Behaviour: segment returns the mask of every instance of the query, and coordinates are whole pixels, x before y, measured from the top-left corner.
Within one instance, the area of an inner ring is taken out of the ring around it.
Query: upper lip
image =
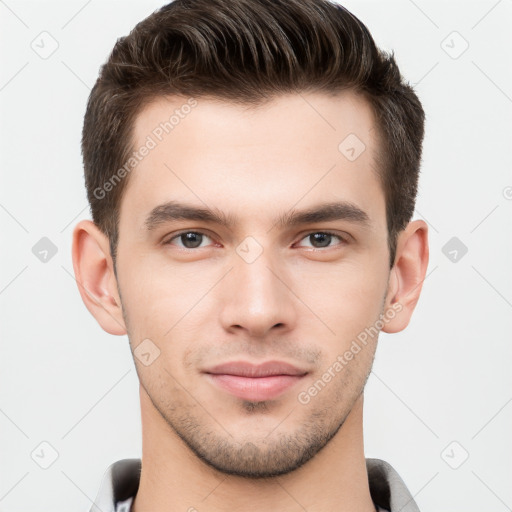
[[[269,361],[259,364],[254,364],[242,361],[234,361],[215,366],[205,371],[205,373],[216,374],[222,374],[246,377],[264,377],[278,375],[284,375],[299,376],[304,375],[308,372],[298,368],[288,363],[280,361]]]

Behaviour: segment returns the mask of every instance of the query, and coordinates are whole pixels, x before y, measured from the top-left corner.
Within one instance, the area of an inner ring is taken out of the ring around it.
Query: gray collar
[[[132,500],[137,492],[140,479],[141,459],[124,459],[111,464],[104,475],[99,492],[90,512],[129,512]],[[375,504],[385,510],[392,512],[419,512],[417,505],[400,476],[389,463],[379,459],[367,458],[366,460],[371,496]]]

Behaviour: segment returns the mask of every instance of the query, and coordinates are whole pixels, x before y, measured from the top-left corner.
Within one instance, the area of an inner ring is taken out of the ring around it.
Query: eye
[[[347,239],[338,234],[328,231],[319,231],[317,232],[312,232],[305,236],[302,240],[308,239],[312,244],[304,247],[311,247],[315,249],[327,248],[332,247],[331,243],[334,237],[341,242],[333,246],[343,245],[348,243]]]
[[[165,245],[175,245],[180,248],[187,250],[191,250],[206,247],[203,243],[206,239],[212,241],[212,238],[200,231],[184,231],[173,236],[163,243]],[[311,245],[303,245],[303,247],[309,247],[315,249],[329,248],[335,246],[340,246],[348,243],[348,240],[340,235],[329,231],[319,231],[315,232],[311,232],[300,240],[308,240]],[[334,239],[336,239],[340,242],[336,244],[331,244]],[[172,243],[176,240],[179,243]]]
[[[202,243],[205,238],[212,240],[209,236],[204,233],[197,231],[184,231],[175,235],[164,243],[164,245],[176,245],[179,247],[186,249],[193,249],[200,248]],[[175,240],[178,240],[182,244],[175,244],[171,243]]]

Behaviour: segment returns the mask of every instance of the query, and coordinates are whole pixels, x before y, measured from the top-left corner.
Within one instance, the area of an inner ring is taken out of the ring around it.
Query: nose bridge
[[[261,336],[276,325],[290,327],[294,320],[294,312],[293,295],[285,284],[286,280],[281,274],[283,267],[277,259],[276,253],[252,237],[248,237],[235,249],[233,270],[230,274],[222,317],[225,328],[242,327],[254,335]]]

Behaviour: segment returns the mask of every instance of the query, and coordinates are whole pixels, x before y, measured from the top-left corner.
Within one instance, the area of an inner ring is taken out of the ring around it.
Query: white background
[[[365,2],[351,0],[344,4],[368,26],[379,46],[394,51],[402,73],[416,88],[427,114],[423,166],[415,218],[424,218],[430,225],[431,258],[422,296],[410,325],[402,334],[382,335],[365,396],[365,456],[381,458],[391,463],[404,479],[422,511],[503,511],[512,509],[512,371],[512,320],[512,178],[511,167],[512,89],[511,42],[512,4],[511,0],[467,2],[412,0]],[[0,512],[89,510],[107,465],[121,458],[140,457],[141,438],[138,383],[126,336],[116,337],[103,332],[81,301],[72,271],[71,231],[80,218],[89,218],[79,145],[86,100],[100,68],[116,40],[159,6],[161,2],[93,1],[30,2],[0,1],[0,229],[1,236],[0,295],[1,327],[0,390]],[[52,445],[59,457],[47,470],[38,466],[30,455],[44,440]],[[58,50],[44,60],[30,46],[44,30],[58,42]],[[58,253],[44,264],[32,252],[33,245],[46,236],[56,245]],[[454,235],[469,248],[467,254],[454,263],[441,250]],[[466,451],[470,456],[457,470],[450,467],[460,464]],[[470,45],[464,53],[453,59],[464,47],[464,39]]]

